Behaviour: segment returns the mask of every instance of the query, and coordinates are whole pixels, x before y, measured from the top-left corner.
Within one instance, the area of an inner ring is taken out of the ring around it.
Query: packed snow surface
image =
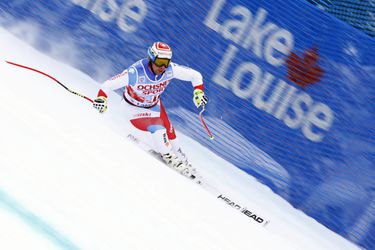
[[[95,97],[99,84],[81,72],[39,53],[1,28],[0,55],[2,60],[0,64],[0,111],[1,117],[0,132],[0,245],[2,249],[172,249],[330,249],[359,249],[354,245],[294,208],[265,186],[183,134],[179,134],[182,144],[192,162],[208,183],[227,196],[268,221],[267,225],[261,225],[224,202],[213,193],[171,170],[126,137],[131,128],[121,118],[121,97],[115,94],[111,95],[108,112],[101,115],[93,109],[90,102],[67,91],[50,78],[38,73],[6,63],[10,61],[38,69],[51,75],[71,89],[91,98]]]

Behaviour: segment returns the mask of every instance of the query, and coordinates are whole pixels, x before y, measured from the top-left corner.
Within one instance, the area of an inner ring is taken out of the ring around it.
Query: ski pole
[[[205,105],[202,105],[202,109],[199,113],[199,117],[206,132],[212,141],[214,138],[214,137],[210,130],[206,124],[203,118],[203,113],[205,110]]]
[[[88,97],[70,89],[67,87],[65,85],[55,78],[48,74],[39,70],[26,66],[12,62],[8,61],[5,61],[9,64],[16,66],[33,71],[43,75],[51,79],[57,83],[65,89],[71,93],[83,98],[87,100],[92,103],[93,103],[93,100]],[[205,110],[205,104],[204,106],[203,104],[202,109],[199,114],[200,119],[206,132],[209,136],[212,141],[214,138],[213,134],[211,132],[205,122],[203,118],[203,113]]]
[[[93,102],[90,98],[70,89],[67,87],[62,83],[55,78],[49,75],[48,74],[36,69],[22,65],[15,63],[7,61],[5,61],[9,64],[16,66],[33,71],[43,75],[47,77],[48,77],[53,80],[60,85],[65,89],[71,93],[72,93],[85,99],[91,102],[91,103]]]

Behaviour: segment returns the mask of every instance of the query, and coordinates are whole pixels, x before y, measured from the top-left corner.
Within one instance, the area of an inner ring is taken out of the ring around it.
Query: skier
[[[180,173],[190,178],[195,178],[195,170],[188,161],[178,142],[175,131],[168,117],[160,97],[173,78],[185,81],[190,81],[193,87],[193,102],[197,108],[208,103],[204,91],[204,86],[201,73],[193,69],[171,62],[172,56],[172,51],[170,46],[162,42],[154,42],[147,52],[148,57],[140,60],[135,63],[121,73],[104,82],[101,87],[96,98],[93,102],[93,106],[101,113],[107,111],[107,94],[109,90],[114,90],[125,87],[123,94],[124,104],[126,107],[126,117],[135,128],[139,130],[151,133],[153,142],[155,149],[161,156],[168,166],[176,170]]]

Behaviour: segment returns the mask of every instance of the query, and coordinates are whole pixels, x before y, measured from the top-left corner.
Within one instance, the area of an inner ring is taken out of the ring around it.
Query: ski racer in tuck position
[[[108,91],[124,88],[123,96],[126,113],[125,116],[136,129],[151,133],[155,151],[159,153],[167,165],[182,174],[190,178],[195,178],[196,171],[188,161],[178,142],[175,131],[168,117],[160,97],[173,78],[185,81],[190,81],[193,87],[193,101],[197,108],[207,104],[207,99],[204,93],[204,86],[201,73],[193,69],[171,62],[172,56],[172,50],[168,44],[161,42],[155,42],[148,49],[148,57],[140,60],[136,62],[120,74],[113,77],[102,84],[97,96],[92,105],[101,113],[107,111],[107,95]]]

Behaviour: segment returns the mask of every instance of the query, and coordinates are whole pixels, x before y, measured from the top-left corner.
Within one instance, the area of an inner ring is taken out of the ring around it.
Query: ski
[[[265,226],[269,224],[270,220],[265,219],[265,218],[252,210],[246,206],[232,199],[229,195],[225,194],[209,183],[201,176],[197,176],[194,179],[186,177],[186,178],[190,179],[200,186],[205,190],[222,202],[226,203],[228,205],[245,216],[252,221],[260,225]],[[127,137],[129,139],[139,146],[145,151],[161,162],[166,165],[164,161],[162,160],[161,155],[157,152],[153,150],[151,146],[129,133]]]
[[[129,139],[139,146],[145,151],[155,158],[156,159],[161,162],[165,165],[167,166],[163,160],[160,154],[161,153],[156,152],[151,146],[139,139],[135,136],[131,134],[128,134],[127,138]],[[195,175],[193,178],[184,176],[187,178],[198,184],[202,184],[203,182],[203,178],[199,175]]]
[[[206,182],[202,183],[202,187],[207,191],[213,195],[219,200],[225,203],[237,211],[244,215],[249,219],[254,222],[262,226],[267,226],[270,222],[271,221],[267,219],[255,212],[251,209],[241,203],[234,200],[228,195],[223,193],[213,186]]]

